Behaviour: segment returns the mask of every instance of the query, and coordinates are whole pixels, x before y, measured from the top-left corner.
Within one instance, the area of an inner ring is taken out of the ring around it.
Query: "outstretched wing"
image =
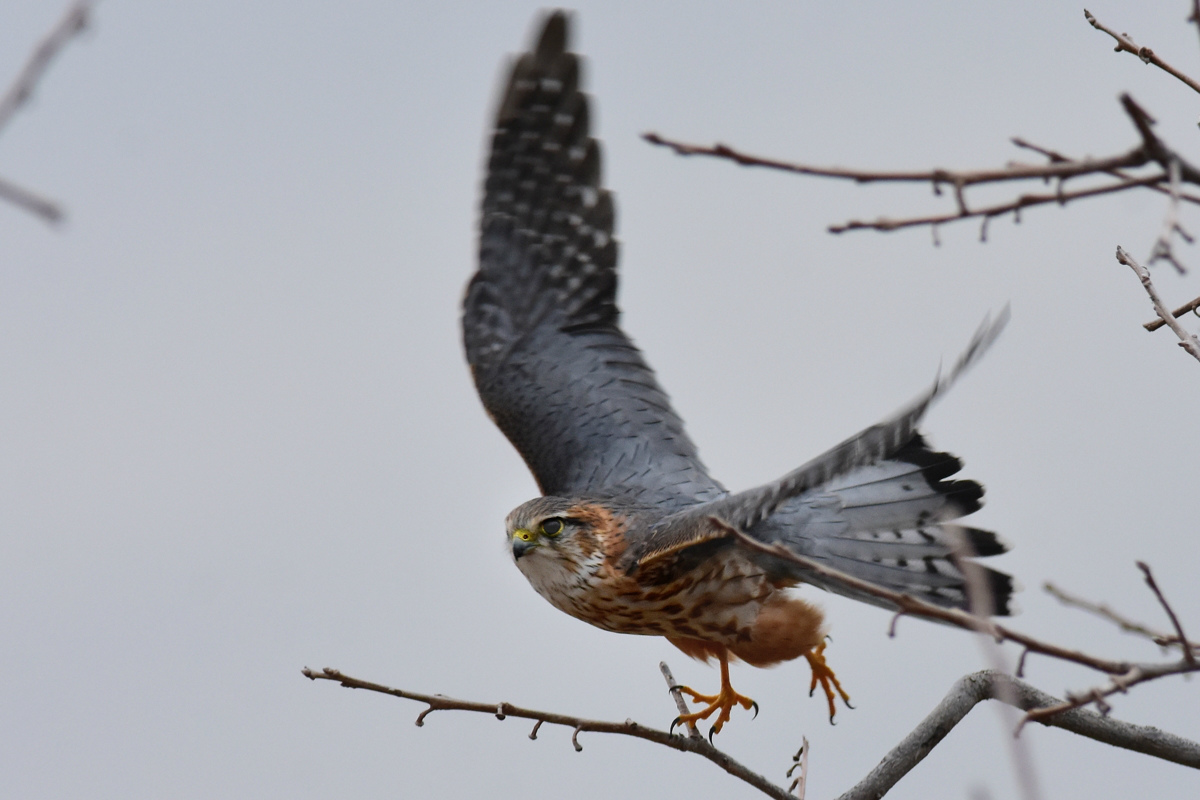
[[[600,184],[600,146],[589,134],[588,97],[578,90],[578,56],[567,51],[567,18],[557,11],[547,18],[535,49],[518,57],[500,103],[488,166],[482,210],[479,268],[467,287],[462,323],[467,358],[484,407],[524,458],[545,495],[617,494],[652,503],[682,503],[719,496],[724,491],[706,472],[680,420],[639,352],[618,326],[619,311],[615,303],[617,250],[612,197]]]

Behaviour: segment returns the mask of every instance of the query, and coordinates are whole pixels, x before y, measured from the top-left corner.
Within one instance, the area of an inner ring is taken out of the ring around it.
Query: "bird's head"
[[[548,496],[535,499],[523,504],[511,512],[506,519],[506,531],[511,552],[518,567],[540,592],[545,585],[570,582],[582,572],[595,570],[603,560],[606,550],[604,538],[615,531],[613,514],[603,506],[574,499]]]

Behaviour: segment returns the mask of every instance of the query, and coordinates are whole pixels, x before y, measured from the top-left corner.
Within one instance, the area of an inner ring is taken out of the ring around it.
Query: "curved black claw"
[[[752,719],[756,719],[759,712],[759,706],[756,701],[752,701],[752,706],[753,714]]]
[[[832,713],[829,719],[831,726],[836,726],[836,722],[835,717]]]
[[[682,685],[676,684],[668,685],[668,692],[672,692],[686,688]]]
[[[681,716],[675,718],[672,722],[669,729],[669,735],[673,735],[675,727],[681,724],[682,720]]]
[[[849,709],[852,710],[856,710],[856,707],[851,704],[848,700],[843,700],[844,705]]]
[[[710,745],[715,747],[715,744],[713,742],[713,736],[718,732],[715,726],[712,728],[710,728],[708,738]]]

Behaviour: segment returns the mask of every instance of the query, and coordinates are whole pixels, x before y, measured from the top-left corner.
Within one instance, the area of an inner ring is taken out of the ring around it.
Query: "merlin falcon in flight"
[[[675,721],[689,724],[717,713],[711,732],[719,732],[735,704],[750,709],[754,702],[732,690],[728,662],[738,659],[762,667],[805,656],[825,693],[833,719],[835,692],[849,701],[823,657],[827,631],[821,611],[794,589],[806,583],[885,607],[886,601],[742,543],[737,531],[867,582],[947,607],[967,608],[1007,615],[1014,583],[1008,575],[975,564],[974,592],[968,592],[963,563],[1007,549],[994,533],[953,522],[979,509],[984,489],[975,481],[954,479],[962,462],[929,447],[916,428],[926,409],[997,337],[1008,315],[984,324],[957,363],[913,402],[778,480],[733,494],[708,473],[648,364],[619,325],[613,199],[601,182],[600,147],[589,131],[589,98],[579,90],[580,59],[568,50],[568,17],[561,11],[548,14],[534,48],[516,58],[496,113],[482,201],[478,268],[466,289],[462,321],[465,350],[477,389],[488,414],[524,458],[543,494],[509,513],[505,531],[517,566],[539,594],[560,610],[605,630],[663,637],[691,657],[720,662],[721,687],[715,696],[685,690],[704,707]]]

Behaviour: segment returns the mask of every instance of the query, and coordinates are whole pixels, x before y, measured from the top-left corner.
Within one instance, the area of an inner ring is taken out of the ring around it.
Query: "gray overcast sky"
[[[632,740],[584,734],[577,754],[560,728],[529,742],[525,723],[443,712],[414,728],[418,705],[305,681],[300,668],[329,666],[403,688],[665,726],[675,716],[656,666],[665,657],[682,681],[715,688],[718,675],[657,639],[605,634],[559,613],[534,594],[504,551],[503,515],[537,491],[522,462],[481,411],[460,352],[457,303],[473,264],[481,156],[502,60],[527,44],[538,6],[526,3],[107,2],[0,139],[0,175],[63,201],[71,216],[59,230],[0,203],[0,638],[7,674],[0,690],[0,778],[7,796],[24,798],[757,796],[710,764]],[[581,3],[574,23],[619,216],[624,324],[655,367],[714,473],[735,489],[773,478],[907,401],[966,343],[984,313],[1012,302],[1013,323],[990,355],[930,416],[927,430],[989,488],[979,521],[1015,544],[998,563],[1024,583],[1018,628],[1105,655],[1153,660],[1156,648],[1060,606],[1039,589],[1046,579],[1162,627],[1167,625],[1132,562],[1147,559],[1187,625],[1200,629],[1197,368],[1164,333],[1144,333],[1150,306],[1131,272],[1113,260],[1117,244],[1146,257],[1166,207],[1159,195],[1126,195],[994,221],[985,245],[975,224],[945,227],[935,248],[928,231],[830,236],[824,226],[851,218],[950,208],[924,187],[859,187],[677,158],[638,139],[645,130],[812,162],[872,167],[987,166],[1023,156],[1007,143],[1012,134],[1076,155],[1117,153],[1137,143],[1116,96],[1131,90],[1183,152],[1196,153],[1196,96],[1087,26],[1078,3]],[[803,734],[812,742],[810,798],[846,790],[934,705],[956,678],[987,663],[970,636],[908,619],[889,640],[887,613],[809,589],[825,606],[835,637],[827,655],[858,705],[830,728],[803,661],[764,671],[735,666],[734,684],[762,704],[758,720],[736,714],[718,743],[780,783]],[[1197,773],[1050,730],[1026,731],[1047,797],[1197,797]],[[891,796],[1013,798],[1003,719],[986,707],[975,712]],[[1187,71],[1200,74],[1200,47],[1184,1],[1110,0],[1090,10]],[[1114,715],[1200,739],[1198,684],[1174,679],[1116,699]],[[65,3],[11,0],[0,5],[0,81],[14,74]],[[1095,684],[1094,675],[1031,657],[1027,677],[1051,693]],[[1155,279],[1172,304],[1200,295],[1200,283],[1160,268]]]

